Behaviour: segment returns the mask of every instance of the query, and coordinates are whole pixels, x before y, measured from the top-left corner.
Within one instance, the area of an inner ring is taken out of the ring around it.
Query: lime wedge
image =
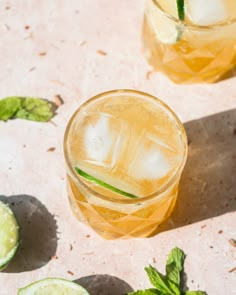
[[[17,295],[89,295],[89,294],[84,288],[77,284],[70,281],[64,279],[54,278],[49,278],[38,281],[37,281],[23,288],[19,289]]]
[[[132,198],[138,198],[138,197],[132,194],[119,189],[98,179],[88,174],[77,167],[75,167],[75,171],[81,176],[88,180],[93,182],[114,192],[127,197]]]
[[[18,249],[20,237],[19,234],[19,227],[14,214],[11,209],[7,205],[2,202],[0,202],[0,270],[1,270],[7,266],[13,258],[16,253],[17,249]]]
[[[183,33],[180,25],[175,23],[172,19],[166,16],[163,12],[156,8],[155,1],[147,1],[146,10],[147,18],[154,33],[156,37],[161,43],[165,44],[169,44],[171,45],[177,43],[181,38]],[[184,17],[184,0],[173,0],[166,2],[165,0],[161,6],[168,14],[170,9],[174,16],[175,16],[182,20]]]

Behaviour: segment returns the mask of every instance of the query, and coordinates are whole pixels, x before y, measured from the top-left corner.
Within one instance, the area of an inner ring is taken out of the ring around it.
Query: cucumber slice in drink
[[[37,281],[23,288],[19,289],[17,294],[20,295],[72,295],[89,295],[89,294],[84,288],[77,284],[67,280],[58,278],[48,278],[38,281]]]
[[[14,214],[12,210],[10,209],[8,205],[7,205],[2,202],[0,202],[0,270],[1,270],[7,266],[16,254],[19,244],[19,227]]]
[[[77,167],[75,167],[75,171],[81,176],[88,180],[97,184],[101,186],[118,194],[131,198],[138,198],[138,197],[130,193],[124,191],[115,187],[100,180],[83,171]]]
[[[178,16],[180,20],[184,20],[185,18],[185,8],[184,8],[185,6],[184,1],[186,0],[176,0],[176,4],[178,13]]]
[[[153,30],[158,40],[165,44],[174,44],[180,40],[183,33],[181,27],[172,20],[165,15],[160,10],[156,8],[154,1],[147,1],[147,11],[148,19]],[[184,20],[185,15],[184,6],[184,0],[164,0],[160,1],[160,5],[164,11],[175,17],[181,19],[179,20]]]

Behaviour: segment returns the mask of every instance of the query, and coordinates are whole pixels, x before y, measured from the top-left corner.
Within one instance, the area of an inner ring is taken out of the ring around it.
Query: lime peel
[[[118,194],[131,198],[138,198],[138,197],[132,194],[119,189],[98,179],[94,177],[89,174],[88,174],[77,167],[75,167],[75,171],[81,176],[90,181],[95,183],[112,191]]]

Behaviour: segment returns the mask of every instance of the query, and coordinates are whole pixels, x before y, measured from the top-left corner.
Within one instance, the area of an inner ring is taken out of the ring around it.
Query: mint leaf
[[[10,119],[18,118],[23,119],[44,122],[48,122],[55,114],[57,107],[55,104],[44,99],[39,98],[27,97],[19,97],[7,97],[1,100],[0,101],[0,120],[6,121]]]
[[[207,293],[206,292],[198,291],[188,291],[183,294],[185,295],[207,295]]]
[[[166,277],[173,282],[178,286],[180,287],[181,273],[181,272],[183,269],[183,267],[185,256],[184,252],[180,249],[176,247],[177,248],[172,249],[168,256],[166,266]]]
[[[146,273],[147,272],[149,279],[151,283],[156,289],[151,289],[141,290],[127,294],[130,295],[151,295],[155,294],[162,295],[207,295],[207,293],[202,291],[189,291],[183,292],[181,289],[181,273],[183,269],[184,260],[186,256],[182,250],[176,247],[172,249],[167,258],[166,267],[166,276],[158,272],[154,267],[150,266],[145,268]]]
[[[145,290],[141,290],[134,292],[129,293],[126,295],[160,295],[164,294],[162,293],[156,289],[147,289]]]
[[[1,100],[0,101],[0,120],[5,121],[12,118],[21,107],[21,99],[18,97],[8,97]]]
[[[155,268],[150,265],[149,267],[145,267],[145,271],[147,272],[149,279],[152,285],[163,294],[174,295],[179,295],[181,294],[179,289],[177,285],[173,282],[168,280],[165,276],[158,272]]]
[[[26,97],[22,99],[21,107],[18,111],[15,116],[17,118],[29,120],[33,121],[46,122],[50,120],[53,116],[54,114],[53,109],[53,105],[52,103],[45,100],[38,98]]]

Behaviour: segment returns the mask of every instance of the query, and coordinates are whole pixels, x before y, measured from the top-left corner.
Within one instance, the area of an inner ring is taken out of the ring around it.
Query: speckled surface
[[[52,123],[38,123],[16,120],[5,123],[0,122],[0,200],[7,199],[12,204],[21,225],[23,242],[17,256],[10,266],[0,274],[0,295],[15,295],[18,288],[26,285],[33,281],[47,277],[61,277],[79,281],[83,285],[88,287],[92,295],[103,294],[119,295],[132,289],[150,287],[143,269],[149,262],[164,272],[166,254],[175,246],[182,248],[187,254],[185,268],[188,278],[188,286],[192,289],[206,290],[209,295],[236,295],[236,272],[230,272],[236,265],[236,248],[229,244],[229,239],[236,238],[236,88],[236,76],[213,85],[175,85],[160,73],[147,74],[150,70],[142,54],[140,38],[144,1],[128,0],[114,1],[104,0],[38,1],[0,1],[0,65],[0,97],[15,95],[24,95],[44,97],[52,101],[55,94],[60,94],[64,101]],[[180,195],[176,209],[170,220],[162,226],[162,232],[154,237],[146,239],[107,241],[96,235],[92,230],[77,222],[70,210],[65,189],[65,174],[62,145],[65,126],[71,115],[80,104],[97,93],[116,88],[131,88],[146,91],[160,98],[172,107],[185,124],[189,137],[189,157],[181,183]],[[56,147],[53,152],[46,151],[52,147]]]

